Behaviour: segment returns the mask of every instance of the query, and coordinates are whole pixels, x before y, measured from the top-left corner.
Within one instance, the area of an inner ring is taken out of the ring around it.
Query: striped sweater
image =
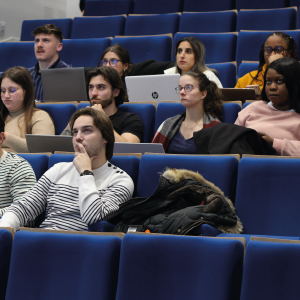
[[[22,198],[26,192],[33,188],[36,183],[36,179],[35,174],[30,164],[23,158],[13,153],[4,151],[0,159],[0,216],[2,217],[10,205],[15,201],[22,199]]]
[[[55,165],[44,174],[32,190],[25,195],[23,199],[12,205],[0,221],[0,226],[7,226],[12,227],[16,230],[31,220],[33,220],[44,211],[46,211],[46,217],[44,221],[41,225],[41,228],[62,230],[71,230],[84,231],[88,230],[88,226],[100,220],[108,220],[117,214],[120,204],[131,198],[134,188],[133,182],[129,175],[120,169],[108,162],[106,162],[103,166],[97,169],[93,170],[94,176],[90,175],[80,176],[72,163],[59,163]]]

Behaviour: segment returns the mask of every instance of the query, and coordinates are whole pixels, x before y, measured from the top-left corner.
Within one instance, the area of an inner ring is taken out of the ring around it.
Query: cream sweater
[[[9,133],[8,137],[1,146],[3,147],[7,147],[19,153],[24,153],[28,152],[26,140],[25,136],[26,132],[25,133],[26,128],[24,122],[24,110],[25,109],[21,108],[15,111],[9,113],[11,114],[6,118],[5,123],[5,132]],[[37,110],[39,111],[34,112],[32,119],[32,134],[49,135],[55,135],[55,130],[53,122],[48,113],[42,110]]]

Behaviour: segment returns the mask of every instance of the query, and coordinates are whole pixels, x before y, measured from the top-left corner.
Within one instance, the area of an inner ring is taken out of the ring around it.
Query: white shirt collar
[[[274,110],[279,111],[279,110],[275,108],[271,100],[270,102],[269,100],[268,105],[268,106]],[[289,109],[291,110],[286,110],[286,112],[292,112],[296,111],[293,109]]]

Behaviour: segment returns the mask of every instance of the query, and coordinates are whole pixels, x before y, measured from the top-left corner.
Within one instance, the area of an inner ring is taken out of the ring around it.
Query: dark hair
[[[201,73],[197,73],[192,71],[189,71],[185,73],[180,76],[186,76],[184,75],[190,76],[197,80],[199,87],[200,91],[207,91],[207,94],[205,98],[204,97],[203,106],[204,112],[209,114],[219,119],[220,120],[222,120],[223,116],[223,109],[222,97],[223,97],[221,92],[215,83],[215,82],[209,80],[205,74]]]
[[[36,107],[35,102],[34,87],[32,78],[29,72],[26,68],[22,67],[15,67],[8,69],[1,75],[0,80],[0,87],[3,79],[7,78],[11,80],[17,84],[21,85],[25,93],[23,105],[25,113],[24,114],[24,122],[26,126],[26,134],[32,134],[32,117],[34,112],[38,110]],[[8,115],[9,115],[9,111],[3,103],[4,102],[0,101],[0,114],[4,121],[5,121]],[[21,131],[22,130],[18,124]]]
[[[284,39],[287,44],[288,50],[290,53],[290,57],[296,60],[299,60],[298,56],[297,47],[297,46],[294,39],[290,36],[287,34],[283,32],[276,32],[269,34],[267,38],[261,47],[259,57],[259,65],[257,73],[253,78],[250,72],[249,74],[253,79],[251,83],[255,81],[258,81],[258,78],[265,64],[266,64],[264,54],[264,46],[267,39],[273,35],[276,35]]]
[[[115,89],[120,89],[120,93],[119,94],[115,99],[115,103],[117,107],[124,102],[128,102],[128,98],[127,91],[125,85],[122,80],[117,71],[115,69],[105,66],[107,67],[97,67],[93,70],[87,73],[86,79],[87,87],[87,91],[88,93],[89,84],[92,77],[95,77],[99,75],[103,76],[104,80],[108,82],[112,87],[112,91]]]
[[[217,75],[217,71],[213,69],[209,69],[205,64],[205,57],[206,53],[205,48],[202,42],[198,39],[193,36],[189,36],[182,39],[177,42],[175,49],[175,56],[176,56],[180,44],[185,41],[190,43],[194,54],[195,56],[195,63],[191,70],[189,71],[199,72],[203,72],[207,70],[211,70],[213,72]],[[175,65],[177,73],[181,74],[181,70],[178,66],[176,61]]]
[[[0,114],[0,133],[5,131],[5,124],[4,120],[1,116]]]
[[[122,78],[123,78],[129,75],[131,71],[132,67],[132,63],[130,60],[130,56],[128,52],[125,48],[118,44],[114,44],[114,45],[107,48],[106,49],[103,53],[98,63],[98,67],[100,67],[100,63],[102,59],[103,60],[104,57],[107,52],[114,52],[120,59],[123,64],[128,64],[128,69],[123,73]]]
[[[264,86],[262,92],[262,99],[267,102],[269,102],[265,91],[266,81],[266,74],[269,69],[274,69],[278,74],[283,75],[286,87],[288,91],[289,99],[291,104],[291,108],[295,110],[298,113],[300,113],[300,66],[299,62],[292,58],[288,57],[284,57],[274,61],[269,65],[264,75]]]
[[[93,122],[95,126],[99,129],[101,133],[103,138],[107,141],[106,148],[106,159],[109,160],[111,159],[113,155],[114,143],[115,142],[113,125],[112,125],[111,121],[107,115],[103,112],[88,107],[77,110],[73,115],[72,115],[69,122],[71,130],[72,132],[74,124],[77,118],[84,115],[90,116],[93,118]]]
[[[39,34],[52,34],[60,41],[58,42],[62,42],[63,38],[63,34],[60,28],[55,26],[54,24],[46,24],[44,25],[43,25],[34,29],[34,30],[32,33],[33,36],[35,36]]]

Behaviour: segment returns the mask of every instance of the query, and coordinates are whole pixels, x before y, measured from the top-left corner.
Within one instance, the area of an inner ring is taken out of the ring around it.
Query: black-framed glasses
[[[191,92],[193,90],[194,86],[193,85],[189,85],[189,84],[183,87],[179,86],[175,88],[176,93],[179,94],[183,88],[186,92]]]
[[[7,92],[10,94],[14,94],[19,88],[10,87],[10,88],[7,89],[7,90],[3,88],[1,88],[1,94],[4,95],[5,95],[6,91]]]
[[[285,51],[283,50],[288,50],[290,49],[286,49],[282,46],[277,46],[273,48],[271,47],[264,47],[264,54],[268,56],[269,54],[270,56],[273,51],[277,54],[281,54]]]
[[[108,66],[108,63],[111,67],[115,67],[117,65],[118,61],[122,61],[118,59],[114,59],[106,60],[108,59],[104,59],[100,61],[100,66]]]

